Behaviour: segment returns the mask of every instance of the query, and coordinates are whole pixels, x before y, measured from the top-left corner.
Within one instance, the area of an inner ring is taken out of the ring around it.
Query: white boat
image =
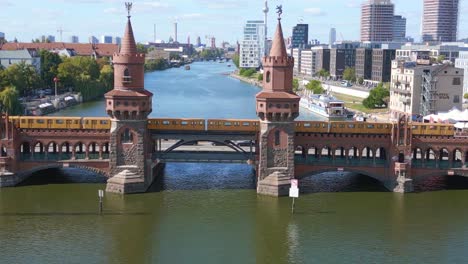
[[[349,113],[345,107],[345,102],[336,98],[331,95],[323,94],[311,94],[309,95],[303,95],[300,100],[300,106],[322,116],[329,118],[347,118],[353,115]]]

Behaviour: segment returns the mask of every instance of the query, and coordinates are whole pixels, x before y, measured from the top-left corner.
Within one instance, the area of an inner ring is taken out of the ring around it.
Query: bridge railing
[[[316,157],[313,155],[309,156],[306,158],[299,154],[295,155],[295,163],[298,164],[316,165],[320,166],[320,165],[349,166],[357,166],[380,167],[385,167],[388,165],[386,160],[381,159],[365,158],[366,157],[361,158],[357,158],[335,157],[336,158],[328,157]]]

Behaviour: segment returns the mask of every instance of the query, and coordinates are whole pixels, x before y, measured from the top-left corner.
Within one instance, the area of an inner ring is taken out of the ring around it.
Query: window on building
[[[280,131],[278,130],[276,131],[275,132],[275,144],[276,146],[280,145]]]
[[[461,78],[459,77],[455,77],[454,79],[453,77],[453,81],[452,84],[455,85],[461,85]]]
[[[453,103],[460,103],[460,96],[458,95],[454,95]]]
[[[124,71],[123,82],[126,83],[130,83],[132,82],[132,78],[131,76],[128,68],[127,67]]]
[[[121,136],[121,142],[124,143],[132,143],[133,141],[133,135],[131,131],[127,128]]]

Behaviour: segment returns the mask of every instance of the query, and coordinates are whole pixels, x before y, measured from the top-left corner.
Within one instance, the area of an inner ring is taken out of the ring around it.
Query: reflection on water
[[[90,179],[81,172],[76,174],[60,171],[45,171],[34,176],[38,184],[0,190],[0,243],[2,247],[0,263],[233,263],[425,263],[463,263],[468,256],[465,246],[468,236],[468,213],[466,209],[467,191],[443,191],[402,195],[381,191],[382,186],[367,177],[351,174],[324,174],[307,177],[299,184],[306,193],[296,200],[295,214],[291,215],[291,199],[260,196],[256,195],[252,169],[249,165],[204,164],[168,164],[160,181],[160,191],[126,196],[107,194],[104,198],[104,213],[99,216],[97,190],[105,188],[105,184],[61,184],[71,182],[86,182]],[[450,182],[443,188],[450,188]]]

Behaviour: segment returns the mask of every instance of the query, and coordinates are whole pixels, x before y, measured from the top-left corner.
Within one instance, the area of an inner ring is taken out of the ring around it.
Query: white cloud
[[[322,16],[326,14],[322,9],[318,8],[308,8],[304,9],[304,11],[305,12],[312,15],[318,16]]]

